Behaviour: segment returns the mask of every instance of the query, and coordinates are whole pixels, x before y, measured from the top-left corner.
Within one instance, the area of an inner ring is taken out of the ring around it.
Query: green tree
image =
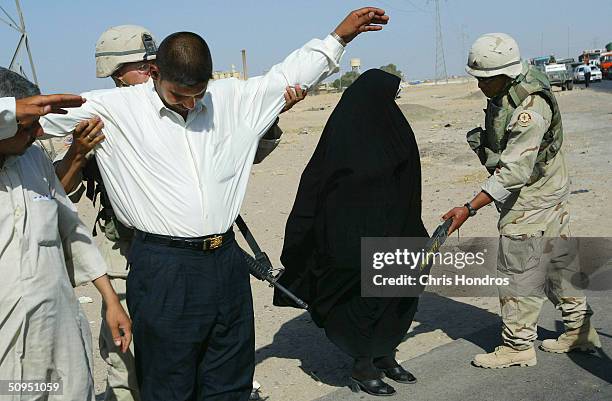
[[[346,88],[352,84],[359,76],[360,75],[356,72],[354,71],[350,71],[342,75],[340,79],[336,79],[332,84],[333,87],[337,89],[341,89],[339,85],[342,85],[342,88]]]
[[[398,70],[395,64],[389,64],[385,66],[381,66],[380,69],[388,73],[395,75],[401,79],[403,78],[402,73],[400,70]]]

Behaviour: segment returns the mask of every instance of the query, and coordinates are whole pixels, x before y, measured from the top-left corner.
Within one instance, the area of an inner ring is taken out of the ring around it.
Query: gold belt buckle
[[[221,235],[216,235],[204,241],[204,250],[212,250],[218,248],[222,245],[223,241],[223,236]]]

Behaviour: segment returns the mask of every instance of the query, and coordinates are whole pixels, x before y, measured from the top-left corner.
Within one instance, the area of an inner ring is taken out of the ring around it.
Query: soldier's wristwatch
[[[463,205],[468,209],[469,216],[471,217],[476,215],[477,213],[476,209],[473,208],[469,202],[468,202]]]

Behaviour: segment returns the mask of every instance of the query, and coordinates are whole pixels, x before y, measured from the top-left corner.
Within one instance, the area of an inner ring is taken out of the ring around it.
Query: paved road
[[[476,368],[469,363],[474,354],[493,349],[499,340],[499,325],[491,326],[464,339],[457,340],[411,360],[406,361],[403,365],[417,376],[419,383],[411,385],[393,384],[399,394],[388,399],[406,400],[485,401],[536,400],[541,401],[612,400],[612,319],[609,314],[610,297],[612,293],[589,293],[589,300],[596,313],[594,321],[604,346],[599,352],[592,354],[577,352],[566,354],[552,354],[537,350],[538,366],[526,368],[515,367],[496,370]],[[548,302],[540,319],[539,338],[553,338],[561,332],[562,326],[558,312]],[[355,394],[346,387],[317,400],[329,401],[379,400],[362,392]]]
[[[608,92],[612,93],[612,80],[602,80],[601,82],[597,82],[593,83],[590,84],[589,90],[592,90]],[[582,84],[575,83],[574,86],[575,89],[584,88],[584,85]]]

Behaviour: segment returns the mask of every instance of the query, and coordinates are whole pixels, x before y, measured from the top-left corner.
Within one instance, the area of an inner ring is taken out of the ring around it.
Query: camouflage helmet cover
[[[134,25],[122,25],[110,28],[101,34],[96,44],[95,52],[96,66],[96,75],[98,78],[109,77],[124,63],[152,60],[156,58],[157,47],[150,31],[143,27]]]
[[[504,33],[489,33],[483,35],[476,40],[470,49],[466,68],[466,72],[471,75],[478,78],[485,78],[500,75],[506,75],[511,78],[515,78],[525,71],[526,65],[522,60],[517,42],[510,36]]]

